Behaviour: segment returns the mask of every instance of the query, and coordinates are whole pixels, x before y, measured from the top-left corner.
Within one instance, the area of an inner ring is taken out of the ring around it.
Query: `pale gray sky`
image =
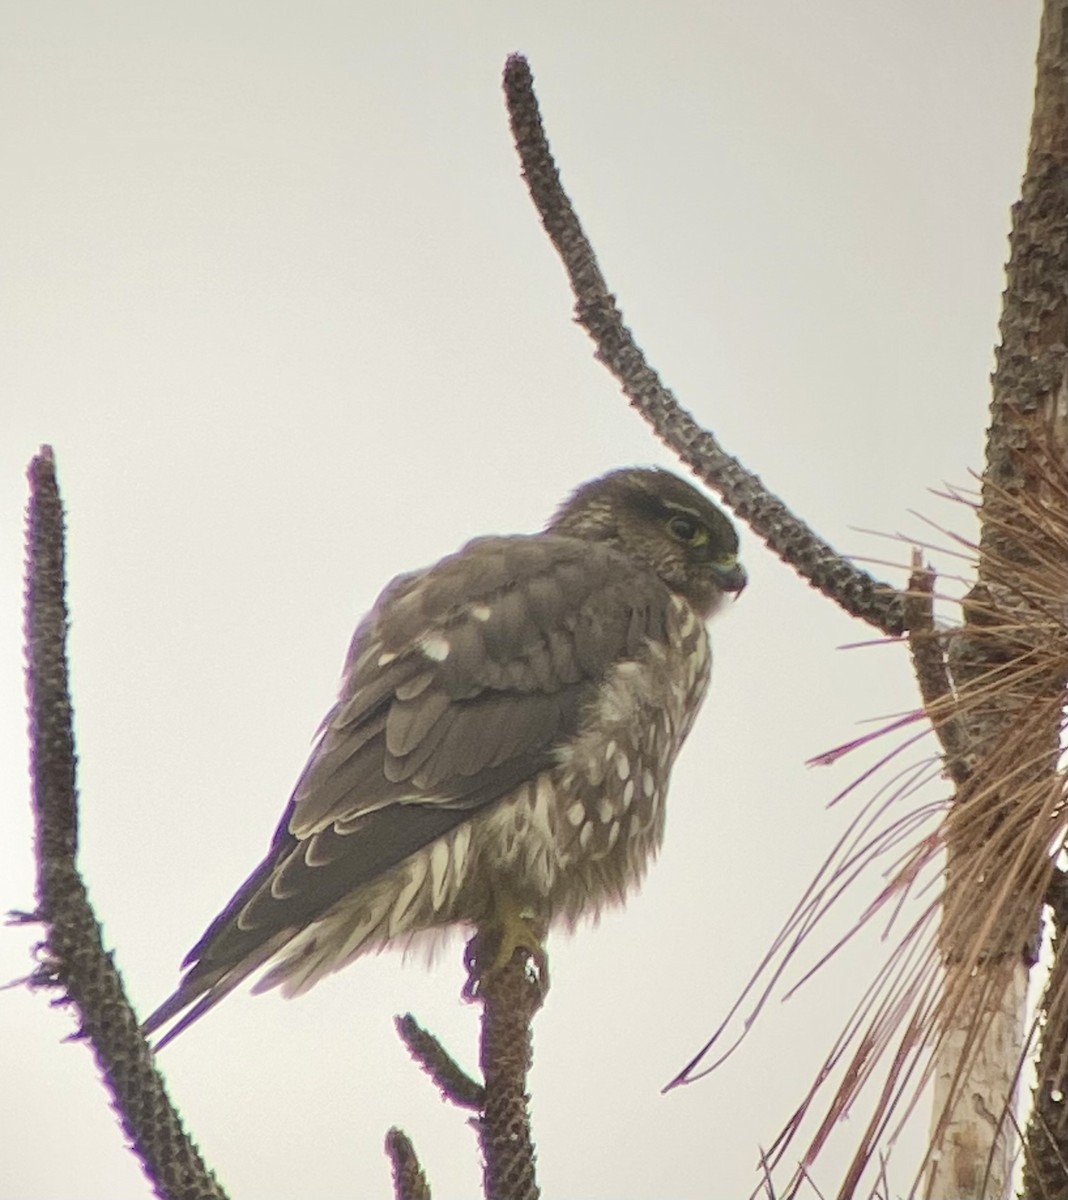
[[[964,512],[926,493],[979,467],[1009,217],[1023,163],[1039,5],[998,0],[639,3],[5,4],[0,56],[2,387],[0,656],[1,907],[29,908],[32,884],[19,617],[25,465],[42,441],[54,445],[69,518],[72,669],[82,796],[82,867],[133,1000],[146,1013],[175,986],[181,957],[262,854],[334,689],[351,629],[385,582],[482,532],[534,530],[573,485],[619,464],[671,461],[629,411],[570,318],[570,294],[519,180],[498,84],[507,53],[528,53],[563,176],[641,344],[684,403],[824,535],[848,553],[905,560],[907,551],[857,529],[924,531],[910,507],[969,534]],[[751,588],[715,626],[713,692],[674,776],[665,849],[640,896],[596,929],[551,942],[554,988],[535,1029],[534,1116],[544,1194],[588,1200],[749,1195],[757,1156],[795,1107],[879,957],[872,938],[763,1017],[733,1060],[709,1080],[663,1097],[659,1090],[717,1024],[865,793],[828,813],[826,804],[876,753],[814,771],[805,760],[916,701],[901,648],[836,649],[871,634],[823,601],[742,532]],[[413,1136],[440,1200],[474,1194],[480,1174],[473,1134],[403,1054],[391,1018],[410,1008],[473,1065],[478,1013],[462,1004],[458,941],[429,969],[391,955],[355,965],[297,1001],[238,993],[160,1056],[169,1084],[201,1146],[235,1199],[390,1194],[382,1136],[396,1122]],[[0,1123],[7,1141],[2,1200],[133,1200],[149,1195],[81,1045],[61,1045],[72,1018],[18,989],[0,994]],[[0,937],[0,978],[26,973],[33,930]],[[816,1173],[832,1189],[839,1153]]]

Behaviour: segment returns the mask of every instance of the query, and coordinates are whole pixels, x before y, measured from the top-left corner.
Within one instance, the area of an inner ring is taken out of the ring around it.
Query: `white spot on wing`
[[[610,799],[606,797],[599,800],[598,811],[601,822],[607,824],[612,821],[615,814],[615,807]]]
[[[585,806],[580,802],[576,802],[569,807],[567,811],[567,816],[568,820],[573,826],[577,826],[581,825],[585,816]]]
[[[579,842],[582,849],[586,849],[592,839],[593,831],[593,823],[587,822],[582,828],[579,834]]]
[[[621,752],[617,754],[615,762],[617,774],[622,782],[629,778],[631,771],[629,759],[626,754]]]
[[[651,798],[654,794],[656,789],[654,776],[650,770],[646,769],[643,773],[642,780],[643,793],[647,798]]]
[[[484,623],[490,620],[492,613],[490,606],[483,604],[476,604],[471,606],[470,613],[474,619]]]
[[[381,653],[377,660],[377,664],[380,668],[388,666],[391,663],[397,658],[397,654],[389,651]]]
[[[425,656],[435,662],[444,662],[450,652],[450,644],[442,635],[431,634],[422,638],[419,644],[422,651]]]
[[[635,785],[633,780],[628,780],[625,785],[622,796],[622,804],[625,811],[632,803],[635,791]]]

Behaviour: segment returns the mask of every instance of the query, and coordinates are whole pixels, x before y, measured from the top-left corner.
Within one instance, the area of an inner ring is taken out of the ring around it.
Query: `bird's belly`
[[[475,819],[471,845],[481,845],[479,872],[541,916],[571,924],[621,900],[640,882],[663,839],[666,793],[671,769],[708,683],[708,656],[703,626],[695,643],[674,650],[663,646],[649,661],[621,663],[609,677],[577,736],[558,752],[556,764],[516,791],[511,798]]]
[[[285,960],[259,986],[284,982],[288,995],[304,990],[322,976],[374,948],[454,924],[478,925],[493,917],[504,896],[537,919],[571,926],[619,902],[640,883],[663,838],[666,792],[671,770],[707,687],[710,666],[706,631],[689,611],[680,611],[676,635],[669,643],[651,643],[645,659],[619,663],[603,682],[577,733],[557,750],[555,763],[502,799],[413,854],[373,882],[353,892],[295,939]]]

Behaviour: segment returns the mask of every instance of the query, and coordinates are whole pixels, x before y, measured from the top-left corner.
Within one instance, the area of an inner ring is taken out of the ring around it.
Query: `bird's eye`
[[[699,545],[704,543],[708,538],[707,530],[694,519],[683,515],[675,515],[668,522],[668,530],[680,541],[690,545]]]

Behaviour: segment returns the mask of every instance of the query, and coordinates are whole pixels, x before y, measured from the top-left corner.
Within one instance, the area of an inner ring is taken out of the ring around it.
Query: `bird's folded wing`
[[[158,1012],[172,1015],[187,1004],[250,962],[263,963],[263,948],[297,933],[347,895],[551,765],[555,749],[576,732],[584,708],[613,664],[642,654],[649,640],[664,639],[670,595],[656,576],[605,545],[546,535],[479,539],[426,571],[401,577],[389,586],[353,638],[337,703],[322,725],[318,742],[294,792],[268,854],[186,958],[189,971],[178,993]]]

